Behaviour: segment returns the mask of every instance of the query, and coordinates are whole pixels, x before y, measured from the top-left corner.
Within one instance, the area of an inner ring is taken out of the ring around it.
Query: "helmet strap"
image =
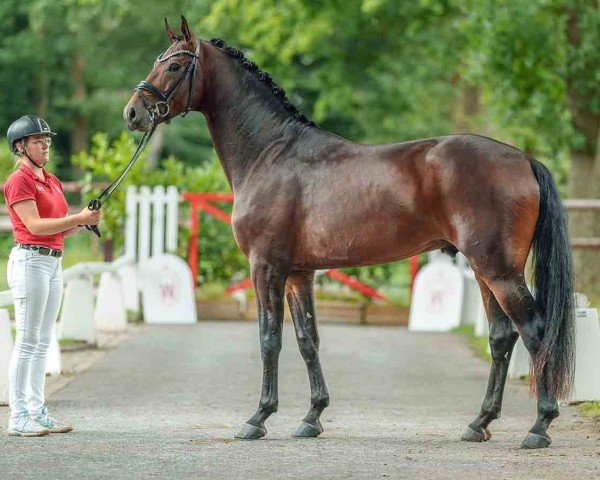
[[[28,153],[25,146],[25,142],[23,142],[22,146],[24,154],[28,158],[30,162],[38,168],[42,169],[43,167],[43,165],[39,165],[35,162],[32,159],[28,154]]]

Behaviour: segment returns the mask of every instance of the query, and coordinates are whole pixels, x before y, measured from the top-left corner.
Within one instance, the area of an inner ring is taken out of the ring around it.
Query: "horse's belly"
[[[410,215],[398,216],[383,215],[373,212],[372,214],[358,218],[340,218],[335,220],[315,219],[306,223],[298,236],[293,256],[293,263],[296,268],[311,268],[318,269],[357,266],[385,263],[402,259],[418,253],[440,247],[445,243],[426,223]]]

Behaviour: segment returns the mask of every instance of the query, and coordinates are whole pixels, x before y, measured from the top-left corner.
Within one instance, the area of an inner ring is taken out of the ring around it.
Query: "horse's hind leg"
[[[484,282],[478,279],[489,324],[490,335],[489,340],[492,359],[492,364],[487,389],[480,413],[476,419],[469,425],[460,439],[473,442],[487,441],[491,436],[488,427],[491,421],[500,417],[504,390],[509,363],[513,348],[518,337],[518,333],[514,329],[510,320],[501,308],[493,294]]]
[[[317,437],[323,430],[320,420],[321,413],[329,405],[329,397],[319,358],[319,337],[316,322],[313,287],[314,271],[309,272],[292,272],[286,283],[286,295],[293,320],[299,348],[307,366],[311,390],[311,405],[308,413],[301,424],[292,436],[300,437]]]
[[[534,300],[526,285],[522,274],[520,275],[513,274],[509,276],[488,278],[485,280],[504,311],[515,324],[532,359],[534,359],[540,349],[544,334],[546,321],[536,309]],[[534,425],[527,435],[522,444],[522,448],[542,448],[550,445],[551,439],[547,432],[550,422],[559,415],[557,398],[550,393],[546,370],[542,375],[536,379],[538,417]]]

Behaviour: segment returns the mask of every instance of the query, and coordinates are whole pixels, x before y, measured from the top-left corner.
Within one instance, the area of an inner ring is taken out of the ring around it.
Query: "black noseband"
[[[165,57],[161,55],[157,58],[156,62],[163,62],[175,56],[182,55],[188,55],[193,57],[192,61],[187,65],[184,71],[172,88],[165,93],[147,81],[142,81],[136,86],[134,90],[140,97],[153,125],[157,125],[161,121],[168,123],[172,117],[170,115],[170,103],[173,96],[188,75],[190,76],[187,105],[185,111],[179,115],[183,117],[187,115],[191,109],[193,83],[196,71],[200,47],[200,42],[198,41],[195,52],[191,52],[186,50],[180,50],[172,53]],[[146,97],[140,92],[143,90],[147,91],[158,100],[152,105],[148,103]]]

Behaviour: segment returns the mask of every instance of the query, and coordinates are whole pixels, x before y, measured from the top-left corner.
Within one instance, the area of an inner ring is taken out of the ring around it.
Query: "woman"
[[[18,169],[12,173],[5,184],[4,193],[13,229],[15,245],[10,254],[7,269],[7,276],[14,302],[17,333],[9,370],[9,403],[11,412],[7,434],[14,436],[41,436],[50,433],[65,433],[73,430],[72,426],[59,422],[48,415],[44,397],[45,372],[46,356],[54,323],[58,314],[63,289],[62,270],[63,237],[75,234],[81,225],[98,225],[101,213],[85,208],[76,215],[67,215],[68,208],[60,181],[44,169],[44,165],[49,162],[49,150],[53,133],[43,119],[29,114],[13,122],[7,133],[9,149],[17,156]]]

